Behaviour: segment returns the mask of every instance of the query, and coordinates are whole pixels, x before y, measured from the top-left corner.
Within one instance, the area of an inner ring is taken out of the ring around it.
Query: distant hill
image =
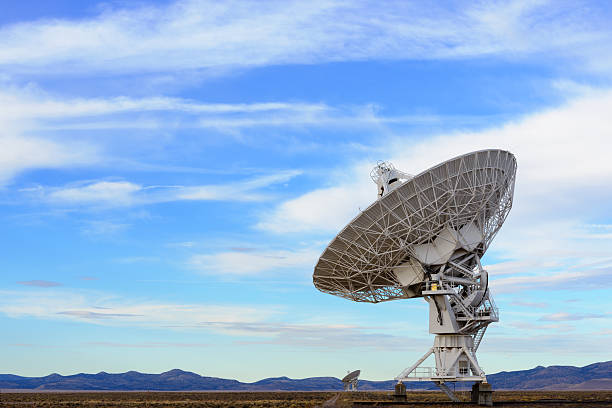
[[[546,389],[550,390],[591,389],[612,389],[612,361],[596,363],[584,367],[562,366],[537,367],[529,370],[506,372],[502,372],[486,376],[488,380],[494,388],[501,389],[518,389],[525,390]]]
[[[95,374],[80,374],[65,376],[54,374],[43,377],[24,377],[8,374],[0,374],[0,389],[11,389],[45,391],[56,390],[130,391],[141,391],[145,390],[158,391],[325,391],[342,389],[342,381],[334,377],[316,377],[301,379],[291,379],[287,377],[268,378],[252,383],[245,383],[234,380],[203,376],[190,372],[175,369],[161,374],[145,374],[134,371],[116,374],[102,372]],[[528,370],[495,373],[486,377],[495,389],[520,390],[612,390],[612,361],[590,364],[584,367],[562,366],[538,367]],[[396,381],[375,381],[359,380],[359,390],[392,390]],[[431,382],[407,384],[409,389],[436,389]]]

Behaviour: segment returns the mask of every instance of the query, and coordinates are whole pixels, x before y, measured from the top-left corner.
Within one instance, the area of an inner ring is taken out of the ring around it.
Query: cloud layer
[[[62,290],[49,288],[43,291],[34,289],[27,291],[1,291],[0,312],[11,317],[31,317],[55,320],[69,320],[104,325],[161,327],[178,326],[197,326],[205,322],[234,323],[256,322],[261,321],[277,313],[274,307],[203,304],[189,304],[165,303],[142,300],[128,299],[99,292],[86,291]]]
[[[264,4],[241,1],[222,3],[206,0],[185,0],[162,6],[145,6],[129,9],[108,9],[95,17],[76,20],[43,20],[19,23],[0,28],[0,65],[20,73],[112,72],[116,73],[177,71],[299,63],[308,63],[352,60],[417,58],[434,59],[498,55],[517,56],[546,51],[551,55],[576,56],[595,66],[595,54],[609,43],[610,30],[596,8],[573,3],[541,1],[523,1],[475,3],[466,8],[432,4],[425,9],[416,2],[391,2],[381,8],[377,2],[363,1],[347,3],[319,0],[306,3],[297,1],[275,1]],[[599,52],[599,65],[610,63],[601,59],[605,53]]]
[[[38,200],[43,200],[53,205],[94,207],[98,209],[142,205],[178,201],[259,201],[270,199],[271,195],[264,192],[265,188],[288,181],[302,172],[294,170],[292,171],[280,171],[275,174],[266,175],[245,180],[220,184],[188,186],[145,186],[127,181],[107,181],[103,180],[95,181],[77,182],[61,187],[49,187],[39,186],[20,190]]]
[[[606,188],[612,169],[612,163],[609,159],[609,141],[612,136],[612,123],[607,119],[612,101],[612,91],[601,91],[586,95],[563,106],[536,113],[498,127],[478,132],[445,134],[418,142],[397,137],[384,154],[399,168],[414,174],[460,153],[490,148],[507,149],[516,155],[518,163],[515,206],[513,213],[520,212],[522,217],[552,207],[545,198],[558,197],[552,208],[558,211],[574,210],[590,202],[591,209],[602,209],[596,204],[610,193]],[[351,215],[356,215],[356,207],[371,203],[375,188],[367,176],[371,163],[358,162],[346,171],[332,173],[328,182],[331,186],[309,192],[299,197],[283,203],[258,225],[262,228],[276,231],[297,230],[315,230],[334,231],[346,223]],[[326,211],[305,211],[304,209],[318,209],[325,207]],[[334,202],[342,201],[342,205],[334,206]]]
[[[269,344],[324,349],[386,349],[390,348],[409,349],[426,346],[423,340],[390,333],[389,328],[342,324],[332,324],[308,321],[294,321],[289,323],[279,320],[286,313],[278,306],[235,306],[212,304],[185,304],[152,302],[133,300],[98,292],[49,289],[45,291],[1,291],[0,312],[13,318],[32,317],[48,320],[67,320],[88,324],[124,327],[144,327],[171,330],[204,330],[227,336],[233,337],[236,344]],[[143,344],[115,342],[96,342],[87,344],[109,347],[138,347],[147,348],[170,347],[200,347],[204,344],[150,342]]]
[[[286,250],[277,250],[229,251],[210,254],[198,254],[194,255],[189,259],[188,264],[195,269],[204,273],[223,276],[234,275],[248,275],[280,270],[285,273],[289,273],[297,269],[308,269],[315,264],[320,252],[318,248],[313,249],[299,249],[290,251]]]

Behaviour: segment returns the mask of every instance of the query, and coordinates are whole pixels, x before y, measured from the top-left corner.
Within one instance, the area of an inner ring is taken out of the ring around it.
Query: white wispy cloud
[[[496,335],[488,332],[485,340],[479,349],[479,361],[486,359],[492,364],[502,356],[510,357],[520,355],[524,356],[538,354],[538,361],[543,361],[542,353],[552,353],[554,357],[550,364],[558,364],[559,358],[569,355],[590,355],[593,361],[599,361],[601,354],[598,350],[605,344],[605,340],[600,336],[590,336],[583,333],[571,333],[558,326],[559,332],[552,334],[546,331],[540,334],[536,334],[529,336],[521,336]]]
[[[544,302],[533,302],[517,300],[511,302],[512,305],[521,306],[527,308],[536,308],[541,309],[546,308],[550,306],[548,303]]]
[[[385,328],[379,327],[368,327],[351,325],[305,324],[263,323],[265,324],[224,325],[226,330],[245,335],[267,337],[263,339],[251,340],[240,340],[237,344],[269,344],[296,347],[339,350],[337,349],[371,350],[401,350],[420,351],[429,345],[429,339],[395,334],[390,332],[385,333]]]
[[[100,158],[99,153],[93,145],[87,143],[71,141],[63,142],[47,138],[22,135],[19,127],[5,121],[0,117],[0,186],[8,184],[15,177],[22,172],[34,169],[51,169],[75,167],[89,165],[99,162]]]
[[[132,264],[145,263],[158,262],[161,260],[160,257],[154,256],[133,256],[129,257],[123,257],[115,259],[114,261],[118,263],[125,264]]]
[[[76,185],[69,187],[54,189],[48,195],[48,199],[53,202],[86,203],[111,203],[115,205],[128,205],[133,203],[134,193],[143,190],[142,186],[130,182],[122,181],[99,181],[83,185]]]
[[[297,198],[282,202],[274,211],[263,215],[257,226],[261,229],[278,233],[323,230],[327,231],[336,230],[357,214],[360,203],[364,209],[372,200],[374,189],[369,185],[363,183],[356,178],[352,181],[344,179],[339,175],[332,180],[340,185],[313,190]]]
[[[0,291],[0,313],[13,318],[27,317],[46,320],[66,320],[86,324],[126,327],[152,327],[169,330],[204,330],[233,337],[237,343],[286,345],[312,348],[339,349],[348,348],[363,349],[408,348],[425,347],[430,340],[404,337],[400,335],[387,333],[384,327],[371,327],[349,324],[336,324],[294,321],[290,323],[277,320],[285,314],[280,307],[263,305],[249,306],[209,304],[167,303],[123,298],[100,292],[48,289],[44,291],[33,289],[29,291]],[[166,343],[162,342],[126,343],[119,340],[111,342],[96,342],[87,344],[108,347],[200,347],[201,343]]]
[[[45,137],[28,132],[31,128],[31,122],[21,120],[19,108],[15,106],[14,98],[6,98],[6,91],[0,91],[0,187],[8,184],[20,173],[34,169],[45,169],[65,168],[88,165],[99,162],[101,158],[101,153],[99,148],[93,144],[87,142],[74,140],[60,140],[56,138]],[[36,112],[31,112],[30,116],[35,116]]]
[[[302,128],[306,127],[325,128],[357,128],[365,126],[377,126],[381,123],[398,124],[437,124],[447,122],[462,124],[482,120],[483,116],[455,115],[443,116],[432,114],[407,114],[390,117],[378,115],[378,108],[373,104],[333,106],[323,103],[293,102],[216,103],[172,97],[158,96],[139,98],[120,96],[89,98],[78,98],[52,94],[38,88],[9,86],[0,92],[0,121],[19,125],[22,130],[40,133],[53,131],[119,129],[186,129],[203,128],[221,130],[228,132],[247,128],[272,127]]]
[[[543,316],[539,320],[546,321],[575,321],[588,319],[603,318],[608,317],[604,314],[594,313],[572,313],[560,312],[552,314]]]
[[[520,273],[524,273],[527,269],[536,267],[538,269],[544,269],[548,270],[561,267],[563,263],[561,259],[548,259],[547,257],[543,257],[538,260],[534,259],[526,260],[524,259],[498,262],[493,264],[488,264],[486,267],[487,271],[495,276],[512,275]]]
[[[247,251],[237,250],[207,254],[198,254],[191,256],[187,264],[197,270],[207,274],[224,275],[248,275],[274,271],[289,271],[301,268],[309,270],[315,264],[320,252],[318,248],[309,248],[290,251],[286,250],[259,250]]]
[[[371,106],[333,107],[320,103],[280,102],[220,104],[178,98],[162,97],[134,98],[127,97],[79,98],[53,95],[34,87],[7,87],[0,91],[0,186],[8,184],[18,175],[29,170],[51,168],[78,168],[134,166],[133,156],[135,147],[142,148],[141,139],[152,149],[161,149],[175,140],[174,131],[198,128],[205,128],[231,135],[233,141],[246,142],[241,130],[260,126],[292,128],[315,127],[353,127],[367,125],[375,126],[386,119],[377,116]],[[127,181],[105,180],[81,183],[45,191],[51,201],[99,201],[107,204],[112,196],[116,205],[127,205],[143,199],[160,200],[173,195],[178,199],[211,200],[225,199],[240,188],[243,201],[263,199],[253,191],[255,182],[264,183],[267,177],[259,177],[250,181],[214,186],[143,186]],[[127,129],[170,129],[170,133],[161,139],[124,135],[116,140],[116,136]],[[90,130],[108,130],[107,138],[91,137]],[[418,115],[399,119],[403,121],[420,121]],[[139,167],[155,169],[154,165],[141,164]],[[286,176],[287,172],[280,172],[280,179]],[[437,120],[429,116],[426,120]]]
[[[167,247],[174,248],[191,248],[195,246],[196,244],[195,242],[191,241],[186,241],[182,242],[174,242],[166,244]]]
[[[147,348],[145,349],[154,348],[208,348],[212,345],[208,343],[195,343],[173,342],[151,342],[131,343],[127,343],[107,341],[98,341],[96,342],[87,342],[82,344],[88,347],[92,347],[125,348]]]
[[[47,187],[39,186],[22,190],[22,192],[38,200],[43,200],[56,205],[83,205],[98,208],[104,208],[141,205],[175,201],[259,201],[269,199],[270,195],[263,191],[266,187],[286,182],[302,173],[298,170],[288,170],[240,181],[222,184],[187,186],[146,186],[126,181],[107,181],[103,180],[78,182],[61,187]]]
[[[529,290],[585,290],[598,288],[604,285],[609,285],[612,280],[610,269],[595,269],[579,271],[567,271],[559,272],[539,271],[536,269],[534,273],[498,279],[492,280],[490,285],[494,289],[495,293],[510,293]],[[529,268],[528,272],[536,268]],[[567,266],[568,270],[572,266]]]
[[[116,234],[130,227],[130,224],[124,222],[120,222],[106,219],[107,220],[87,220],[81,228],[81,232],[85,235],[90,236],[111,236]]]
[[[0,104],[3,108],[0,114],[0,118],[16,120],[23,119],[46,119],[106,116],[125,113],[166,111],[198,115],[258,114],[280,112],[286,113],[315,114],[329,110],[328,106],[320,103],[278,102],[252,103],[203,103],[198,101],[173,97],[156,96],[152,97],[138,98],[123,96],[100,98],[78,98],[52,95],[40,89],[29,87],[24,88],[11,87],[0,91]]]
[[[162,6],[145,6],[128,9],[108,9],[94,17],[75,20],[51,19],[21,22],[0,28],[0,64],[14,72],[30,73],[87,72],[157,72],[256,66],[271,64],[306,63],[384,58],[453,58],[486,55],[519,56],[544,51],[551,55],[574,56],[595,67],[610,67],[602,49],[609,49],[610,30],[601,10],[573,3],[545,1],[482,2],[459,5],[430,4],[426,9],[418,2],[392,2],[382,7],[373,1],[339,2],[319,0],[306,3],[297,1],[272,1],[265,4],[240,1],[221,3],[208,0],[185,0]]]
[[[552,323],[546,324],[538,323],[534,323],[526,321],[515,321],[507,324],[507,326],[526,332],[540,332],[544,331],[548,333],[552,331],[565,332],[569,332],[575,330],[574,326],[566,324]]]
[[[0,312],[14,318],[30,317],[55,320],[70,320],[93,324],[128,326],[168,327],[173,326],[180,326],[184,327],[198,325],[203,322],[236,323],[258,322],[277,314],[278,310],[274,307],[203,304],[184,304],[128,299],[99,292],[64,290],[49,288],[44,290],[32,289],[28,291],[1,291]]]
[[[166,97],[135,98],[123,97],[95,98],[77,98],[52,95],[34,87],[7,87],[0,92],[0,186],[8,184],[18,175],[29,170],[105,166],[130,166],[132,162],[131,153],[125,142],[126,137],[141,148],[134,137],[127,136],[115,145],[112,141],[114,133],[109,133],[107,139],[93,138],[87,131],[93,129],[150,128],[182,128],[207,127],[225,131],[243,127],[264,125],[277,126],[315,125],[340,115],[339,121],[348,123],[356,113],[342,112],[320,103],[281,102],[221,104]],[[110,202],[112,196],[116,205],[128,205],[145,195],[162,200],[164,195],[174,195],[182,199],[224,199],[238,189],[242,191],[243,200],[260,199],[255,193],[253,183],[266,181],[266,176],[249,181],[222,186],[168,186],[162,195],[160,187],[139,185],[126,181],[106,180],[77,184],[48,192],[48,198],[54,201],[91,201]],[[163,147],[166,141],[157,139],[149,145]],[[160,113],[173,116],[170,121],[157,118]],[[287,172],[279,172],[279,180],[287,176]]]

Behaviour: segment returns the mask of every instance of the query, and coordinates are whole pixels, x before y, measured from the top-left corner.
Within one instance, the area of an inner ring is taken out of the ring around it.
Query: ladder
[[[473,351],[476,352],[481,342],[486,330],[488,326],[489,325],[484,325],[486,326],[481,327],[474,336],[474,346]]]
[[[438,387],[454,402],[460,402],[459,398],[455,395],[455,394],[445,383],[441,382],[435,382]]]

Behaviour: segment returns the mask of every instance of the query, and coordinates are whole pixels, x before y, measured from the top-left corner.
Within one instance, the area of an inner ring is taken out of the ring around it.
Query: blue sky
[[[349,369],[361,369],[366,379],[390,379],[430,348],[426,303],[420,299],[361,305],[316,291],[310,277],[320,252],[339,229],[377,196],[368,172],[380,158],[413,175],[447,158],[482,148],[504,148],[517,155],[518,169],[514,209],[484,259],[502,320],[489,328],[478,355],[486,373],[554,364],[582,365],[610,359],[612,242],[612,120],[612,10],[607,2],[541,1],[421,3],[417,2],[247,1],[82,2],[5,2],[0,22],[0,198],[2,226],[0,276],[1,372],[33,376],[57,373],[189,370],[205,375],[251,381],[270,376],[341,376]]]

